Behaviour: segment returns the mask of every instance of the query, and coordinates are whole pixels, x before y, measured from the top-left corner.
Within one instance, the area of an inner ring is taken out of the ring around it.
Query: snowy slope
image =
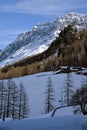
[[[58,116],[60,117],[56,116],[58,117],[51,117],[40,119],[42,118],[36,119],[30,119],[18,121],[14,121],[4,122],[5,123],[1,122],[0,123],[0,130],[87,130],[87,116]]]
[[[54,117],[51,117],[52,112],[46,115],[42,114],[44,109],[45,94],[43,93],[46,91],[46,87],[49,75],[51,77],[55,92],[55,102],[54,100],[55,107],[57,107],[61,105],[60,102],[58,102],[61,98],[61,91],[64,85],[66,79],[66,75],[68,74],[55,74],[52,72],[45,72],[43,73],[33,74],[33,75],[17,78],[15,78],[13,79],[16,84],[18,85],[22,82],[24,85],[29,98],[29,102],[31,110],[30,112],[29,119],[26,119],[18,121],[19,120],[11,121],[12,120],[4,122],[0,121],[0,130],[87,130],[87,116],[79,115],[73,115],[73,107],[67,107],[59,109],[56,111]],[[77,74],[73,72],[71,74],[73,82],[74,88],[80,87],[83,79],[87,77],[83,75],[77,75]]]
[[[0,67],[8,64],[11,64],[22,59],[27,57],[28,56],[36,55],[37,54],[42,52],[48,48],[51,43],[64,27],[66,27],[69,23],[73,24],[73,26],[75,26],[78,30],[87,29],[87,15],[78,14],[72,13],[70,13],[66,15],[61,17],[58,17],[56,21],[52,22],[44,23],[46,24],[41,24],[34,26],[32,30],[28,32],[20,34],[19,35],[15,41],[14,41],[10,44],[3,50],[2,51],[2,55],[0,57]]]
[[[54,116],[52,118],[51,116],[52,112],[49,113],[45,115],[42,113],[44,112],[45,96],[46,87],[49,75],[51,77],[53,86],[54,88],[55,102],[54,100],[55,107],[57,107],[61,105],[60,102],[58,102],[61,98],[61,91],[64,85],[66,77],[67,74],[55,74],[52,72],[43,72],[45,73],[40,73],[27,76],[13,79],[16,84],[18,85],[22,82],[24,85],[29,98],[30,110],[31,110],[30,113],[29,118],[18,121],[19,120],[12,121],[14,120],[6,121],[4,122],[0,121],[0,130],[87,130],[87,116],[79,115],[73,115],[73,107],[67,107],[59,109],[56,111]],[[87,77],[83,75],[77,75],[77,74],[73,72],[71,75],[74,87],[75,88],[77,88],[81,86],[81,81]],[[6,83],[6,80],[5,81]]]
[[[38,116],[43,114],[44,113],[45,101],[45,93],[47,88],[46,86],[48,81],[48,77],[51,76],[53,87],[54,85],[54,90],[55,94],[54,92],[55,98],[54,96],[55,100],[54,103],[55,107],[57,107],[61,106],[61,103],[58,101],[61,100],[61,92],[63,97],[64,96],[63,92],[64,90],[64,86],[66,79],[67,74],[63,73],[65,74],[55,74],[52,72],[43,72],[45,73],[40,73],[31,75],[18,78],[15,78],[13,79],[15,83],[19,86],[20,83],[22,82],[24,85],[26,89],[27,95],[28,93],[29,102],[30,110],[29,117]],[[71,73],[73,84],[74,88],[80,87],[81,85],[82,80],[87,77],[83,75],[78,75],[74,73]]]

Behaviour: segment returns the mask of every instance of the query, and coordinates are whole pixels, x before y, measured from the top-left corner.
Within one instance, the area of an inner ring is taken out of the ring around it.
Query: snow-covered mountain
[[[56,21],[52,22],[50,22],[43,24],[39,24],[33,27],[33,29],[31,31],[24,33],[18,35],[17,39],[10,44],[4,49],[2,51],[2,55],[0,57],[0,67],[5,66],[3,65],[11,64],[15,62],[20,60],[29,56],[35,55],[42,52],[47,49],[48,49],[49,46],[52,42],[58,35],[63,28],[70,24],[71,24],[79,30],[87,29],[87,15],[80,14],[74,13],[69,13],[69,14],[57,18]]]

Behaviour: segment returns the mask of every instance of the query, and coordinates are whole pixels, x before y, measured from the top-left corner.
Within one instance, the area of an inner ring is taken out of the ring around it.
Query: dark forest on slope
[[[79,67],[84,66],[82,67],[87,67],[87,30],[85,30],[78,32],[77,29],[73,28],[73,26],[72,25],[68,25],[68,27],[66,27],[60,32],[59,37],[55,38],[57,39],[53,41],[47,50],[37,55],[31,57],[27,57],[27,58],[15,63],[14,64],[3,67],[0,71],[0,77],[1,79],[11,77],[17,77],[22,76],[39,72],[46,71],[55,70],[61,65],[74,66]]]

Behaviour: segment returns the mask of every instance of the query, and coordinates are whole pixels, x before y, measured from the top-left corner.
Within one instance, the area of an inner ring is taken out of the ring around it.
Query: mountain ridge
[[[25,33],[23,33],[19,34],[16,40],[15,40],[4,49],[3,48],[2,53],[0,57],[0,67],[2,67],[8,64],[11,64],[16,62],[29,56],[35,55],[40,53],[48,49],[49,45],[56,39],[61,31],[62,30],[70,24],[71,24],[80,31],[84,29],[87,29],[87,15],[75,13],[70,13],[64,16],[59,16],[56,21],[46,23],[44,24],[39,24],[35,26],[34,26],[32,30]]]

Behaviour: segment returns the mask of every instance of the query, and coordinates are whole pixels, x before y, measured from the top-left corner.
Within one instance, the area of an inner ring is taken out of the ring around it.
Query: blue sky
[[[38,23],[44,23],[50,21],[54,21],[57,17],[65,14],[71,12],[75,12],[87,14],[87,0],[0,0],[0,49],[2,49],[4,48],[16,38],[19,33],[25,32],[31,30],[35,24],[36,25]]]

